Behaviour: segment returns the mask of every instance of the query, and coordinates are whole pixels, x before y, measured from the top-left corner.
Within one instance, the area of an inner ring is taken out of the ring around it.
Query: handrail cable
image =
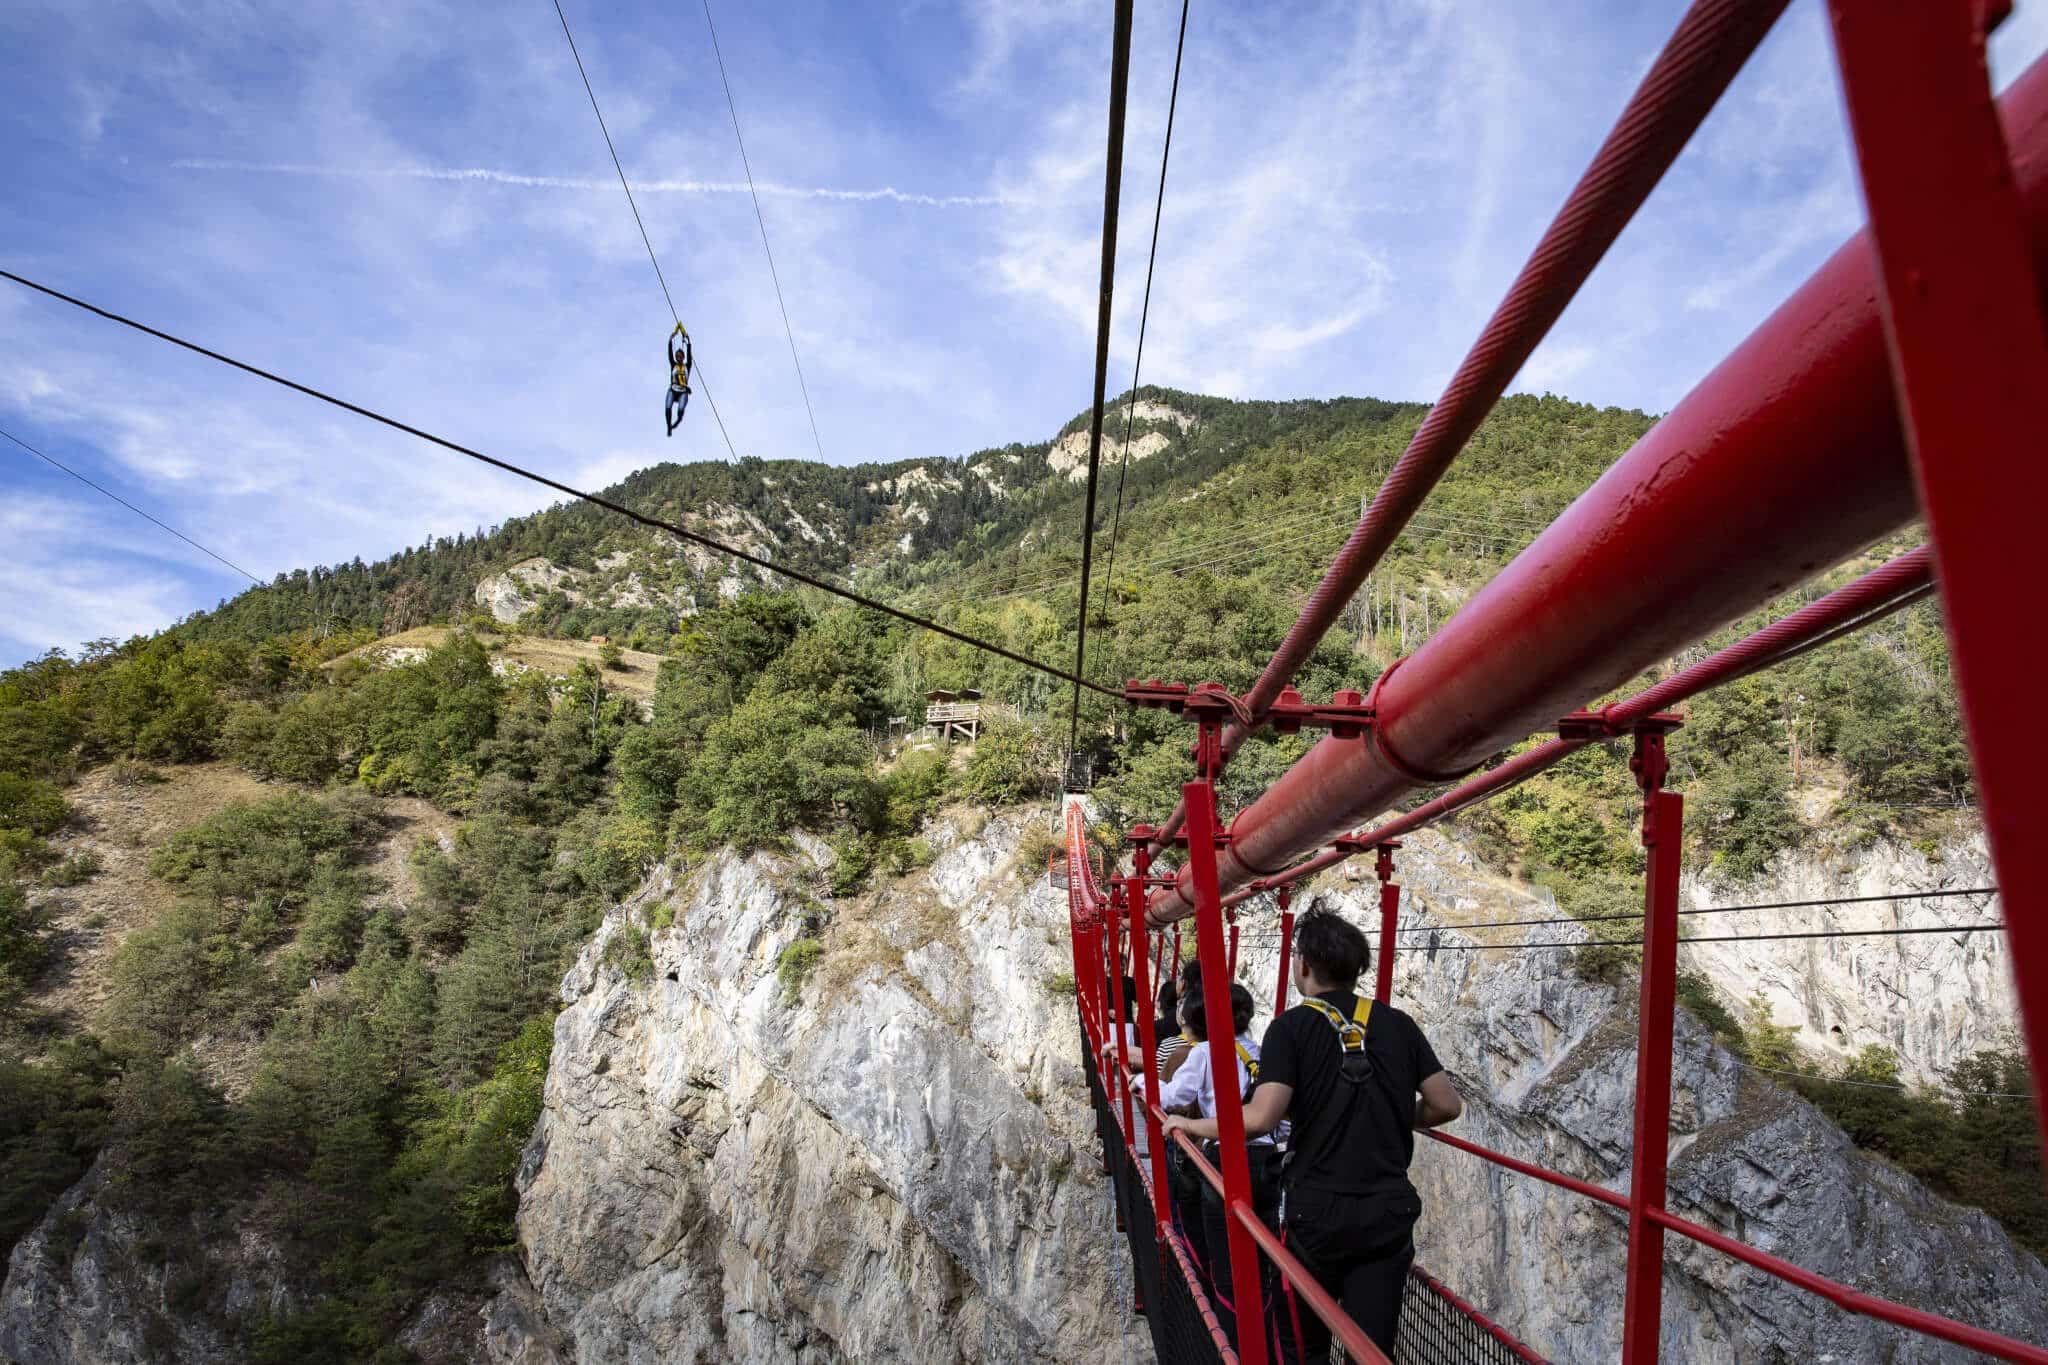
[[[630,508],[349,401],[205,347],[0,268],[0,277],[75,307],[496,468],[741,561],[1061,680],[1121,700],[1122,694],[1067,671],[898,608],[794,568]]]
[[[758,195],[755,187],[732,92],[723,62],[709,1],[703,0],[703,7],[722,84],[726,98],[763,245],[794,366],[820,461],[826,460],[779,280]]]
[[[1068,754],[1078,748],[1079,707],[1084,673],[1092,547],[1110,341],[1132,22],[1133,0],[1116,0],[1111,69],[1094,384],[1083,529],[1081,577]]]
[[[576,45],[560,0],[552,0],[590,103],[599,125],[619,179],[674,322],[681,327],[680,317],[629,184]],[[738,463],[739,457],[709,389],[703,366],[693,358],[692,371],[696,376],[734,462]]]
[[[1120,525],[1142,363],[1143,349],[1149,317],[1149,308],[1163,208],[1163,203],[1184,48],[1190,0],[1183,0],[1163,143],[1155,207],[1129,399],[1126,406],[1126,429],[1119,460],[1116,501],[1102,591],[1105,599],[1105,612],[1113,590],[1113,572],[1120,536]]]
[[[1997,887],[1970,888],[1919,892],[1682,909],[1676,912],[1680,916],[1807,908],[1997,894]],[[1397,928],[1397,933],[1417,933],[1449,927],[1460,930],[1506,928],[1643,919],[1641,911],[1609,914],[1477,922],[1465,924]]]
[[[260,587],[265,582],[226,558],[84,475],[1,428],[0,436],[155,525],[159,528],[247,578]]]

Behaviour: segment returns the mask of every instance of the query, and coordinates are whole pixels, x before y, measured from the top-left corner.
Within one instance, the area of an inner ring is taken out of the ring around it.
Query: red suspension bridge
[[[1066,809],[1067,887],[1087,1070],[1142,1302],[1162,1358],[1267,1361],[1273,1344],[1248,1330],[1233,1349],[1210,1295],[1252,1306],[1276,1276],[1357,1362],[1386,1360],[1254,1213],[1236,1071],[1214,1068],[1219,1162],[1171,1135],[1228,1208],[1229,1284],[1206,1284],[1171,1216],[1151,1010],[1154,966],[1191,917],[1208,1019],[1230,1018],[1239,903],[1271,891],[1279,899],[1277,1010],[1286,1007],[1293,885],[1350,857],[1373,852],[1381,890],[1376,998],[1390,999],[1399,932],[1398,839],[1515,785],[1597,740],[1631,743],[1647,857],[1631,1171],[1623,1194],[1445,1134],[1429,1135],[1473,1158],[1612,1207],[1627,1217],[1627,1259],[1619,1354],[1630,1365],[1658,1360],[1665,1240],[1685,1237],[1855,1313],[2005,1360],[2048,1362],[2048,1349],[1855,1290],[1671,1212],[1666,1206],[1683,795],[1669,789],[1664,736],[1683,721],[1667,707],[1845,635],[1938,591],[1944,611],[1986,828],[1998,874],[2030,1058],[2048,1057],[2048,851],[2037,784],[2048,754],[2030,697],[2048,662],[2011,563],[2048,491],[2040,423],[2048,382],[2042,280],[2048,277],[2048,59],[1993,100],[1984,43],[2006,8],[1994,0],[1830,0],[1828,12],[1870,221],[1664,419],[1417,651],[1383,672],[1370,690],[1312,704],[1287,685],[1773,24],[1784,0],[1701,0],[1692,6],[1256,684],[1240,697],[1215,684],[1131,682],[1126,701],[1176,711],[1195,726],[1193,778],[1164,822],[1125,831],[1130,863],[1098,878],[1079,803]],[[1582,710],[1597,697],[1918,518],[1930,542],[1631,698]],[[1419,1270],[1411,1277],[1397,1358],[1429,1362],[1535,1360],[1534,1354]],[[1216,779],[1238,746],[1260,726],[1327,735],[1226,827],[1218,820]],[[1369,824],[1410,791],[1448,786],[1404,815]],[[1122,1066],[1123,1021],[1134,1017],[1144,1065]],[[1171,845],[1186,853],[1174,875],[1153,876],[1152,860]],[[1502,751],[1547,731],[1555,737],[1501,762]]]

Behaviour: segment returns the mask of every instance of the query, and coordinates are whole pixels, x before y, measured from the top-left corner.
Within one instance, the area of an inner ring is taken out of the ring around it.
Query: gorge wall
[[[1076,1051],[1064,898],[1018,850],[1039,813],[953,811],[931,826],[932,864],[853,899],[826,896],[823,845],[662,870],[606,919],[563,982],[543,1114],[519,1171],[521,1246],[484,1293],[441,1295],[421,1307],[407,1339],[423,1360],[499,1362],[1119,1360],[1150,1357],[1142,1320],[1128,1317],[1128,1265],[1111,1230]],[[1814,1108],[1747,1068],[1681,1015],[1669,1180],[1675,1210],[1855,1287],[2034,1341],[2048,1335],[2048,1274],[1984,1215],[1949,1204],[1853,1145]],[[1546,915],[1547,898],[1486,871],[1455,840],[1427,831],[1400,855],[1414,934],[1396,969],[1396,1000],[1420,1020],[1468,1103],[1457,1133],[1619,1191],[1627,1187],[1635,1029],[1632,992],[1587,984],[1571,972],[1567,951],[1467,952],[1473,921]],[[0,1298],[0,1356],[39,1363],[223,1360],[222,1318],[301,1300],[261,1235],[210,1218],[187,1230],[209,1259],[207,1302],[187,1302],[150,1259],[165,1236],[102,1204],[95,1170],[15,1250]],[[1427,1210],[1419,1238],[1421,1263],[1554,1360],[1612,1359],[1618,1344],[1626,1227],[1615,1212],[1425,1140],[1415,1163]],[[1999,1026],[2003,964],[1973,956],[1984,935],[1933,952],[1907,947],[1888,960],[1783,957],[1777,944],[1688,949],[1730,1000],[1773,981],[1885,1040],[1921,1075]],[[1974,1357],[1871,1323],[1674,1237],[1668,1247],[1664,1338],[1671,1360],[1957,1362]],[[1836,895],[1872,876],[1972,878],[1967,851],[1871,851],[1855,866],[1782,867],[1769,900],[1796,889]],[[1362,868],[1327,875],[1311,893],[1365,922],[1375,889]],[[816,939],[822,956],[792,993],[782,967],[791,945]],[[1246,939],[1245,975],[1270,984],[1278,962],[1255,934]],[[1946,1002],[1932,1012],[1889,1009],[1892,998]]]
[[[838,909],[824,937],[833,945],[793,1003],[778,976],[778,961],[818,912],[816,874],[825,856],[717,858],[678,884],[663,876],[608,920],[565,981],[544,1115],[521,1174],[520,1225],[527,1269],[549,1322],[572,1340],[579,1361],[1121,1359],[1121,1294],[1079,1066],[1070,994],[1057,993],[1069,960],[1063,897],[1014,861],[1019,818],[1007,817],[968,839],[951,823],[937,833],[934,865],[890,891]],[[649,940],[650,965],[625,971],[617,944],[672,916]]]

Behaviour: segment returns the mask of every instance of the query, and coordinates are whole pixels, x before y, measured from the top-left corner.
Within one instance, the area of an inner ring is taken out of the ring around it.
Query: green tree
[[[711,727],[681,784],[686,831],[702,843],[756,847],[776,844],[791,830],[823,823],[836,810],[871,809],[875,793],[872,749],[865,736],[815,702],[787,694],[755,695]]]

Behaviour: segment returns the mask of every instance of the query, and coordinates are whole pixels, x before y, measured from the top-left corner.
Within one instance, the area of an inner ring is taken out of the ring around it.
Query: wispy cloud
[[[239,173],[360,180],[405,180],[478,183],[549,190],[615,192],[619,182],[608,178],[535,175],[488,168],[450,168],[419,166],[356,167],[254,162],[201,158],[180,158],[169,163],[172,170]],[[974,195],[937,195],[899,190],[892,186],[864,189],[799,186],[756,180],[752,188],[764,197],[857,203],[888,202],[921,207],[1012,207],[1030,204],[1030,199],[1010,194]],[[633,181],[636,194],[744,195],[750,191],[746,182],[679,179]]]

